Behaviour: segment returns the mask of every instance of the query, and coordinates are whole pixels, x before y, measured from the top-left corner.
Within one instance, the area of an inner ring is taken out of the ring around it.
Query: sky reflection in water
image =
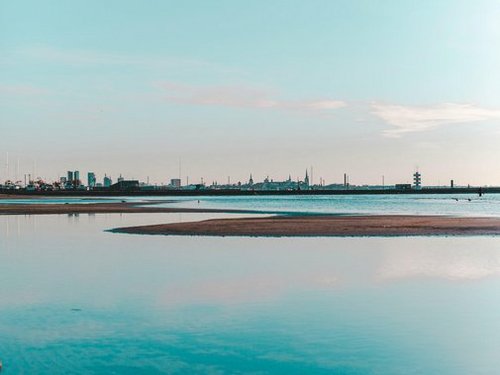
[[[140,374],[171,373],[326,373],[357,374],[434,373],[449,374],[494,373],[500,364],[497,353],[500,347],[499,299],[500,249],[497,238],[322,238],[312,239],[167,237],[114,234],[102,231],[111,227],[215,217],[207,214],[111,215],[0,216],[0,355],[7,374],[30,373]]]

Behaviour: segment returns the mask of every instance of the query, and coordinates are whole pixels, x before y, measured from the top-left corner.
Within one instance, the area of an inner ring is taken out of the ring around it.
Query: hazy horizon
[[[182,178],[199,183],[201,176],[206,182],[247,181],[251,172],[257,181],[269,176],[274,179],[303,178],[306,168],[314,167],[314,183],[324,178],[327,183],[342,182],[343,172],[349,173],[352,184],[381,184],[383,174],[386,184],[409,182],[416,167],[422,172],[424,185],[447,185],[452,178],[457,185],[500,185],[500,69],[500,5],[494,1],[385,1],[319,1],[187,2],[155,1],[146,4],[136,1],[88,1],[80,3],[57,1],[48,3],[21,1],[0,3],[0,181],[15,177],[19,159],[18,178],[36,169],[36,175],[52,179],[78,169],[85,180],[87,171],[94,171],[100,179],[105,174],[162,183],[179,176],[179,159],[182,159]],[[5,175],[6,152],[9,156],[9,176]]]

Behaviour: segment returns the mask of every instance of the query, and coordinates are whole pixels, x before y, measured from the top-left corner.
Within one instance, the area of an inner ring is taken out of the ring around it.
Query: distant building
[[[170,180],[170,186],[174,188],[180,188],[181,186],[181,179],[179,178],[175,178]]]
[[[125,180],[124,179],[121,174],[120,175],[117,180],[117,182],[121,182]]]
[[[140,187],[140,185],[138,180],[125,180],[122,178],[121,180],[114,184],[110,186],[110,189],[114,191],[126,192],[129,191],[138,191]]]
[[[307,168],[306,170],[304,182],[305,186],[308,187],[310,186],[309,178]]]
[[[396,184],[395,187],[396,190],[411,190],[412,187],[411,184]]]
[[[413,180],[415,189],[421,189],[421,174],[417,171],[416,171],[413,176]]]
[[[260,191],[290,191],[299,189],[303,188],[306,189],[305,183],[302,181],[293,182],[290,175],[287,180],[281,181],[275,181],[267,176],[263,182],[255,182],[252,177],[248,184],[236,185],[234,188],[245,190]]]
[[[88,189],[92,189],[96,187],[96,178],[95,173],[91,172],[88,172],[87,176],[87,180],[88,184],[86,185],[90,188]]]
[[[67,189],[68,188],[74,188],[79,187],[79,186],[81,183],[80,178],[79,171],[67,171],[67,178],[65,184]]]
[[[103,186],[107,188],[111,187],[112,183],[112,181],[111,177],[109,177],[105,175],[103,181]]]

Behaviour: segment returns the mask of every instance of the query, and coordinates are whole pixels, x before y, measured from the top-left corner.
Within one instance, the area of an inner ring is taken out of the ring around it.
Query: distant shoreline
[[[421,189],[397,189],[393,188],[377,189],[373,189],[354,187],[353,188],[343,189],[283,190],[255,190],[221,189],[179,190],[170,189],[160,190],[130,190],[116,191],[107,189],[85,190],[35,191],[35,192],[0,190],[0,199],[9,199],[9,197],[24,198],[55,197],[116,197],[139,196],[172,196],[176,197],[180,196],[187,197],[191,196],[195,197],[204,196],[281,196],[336,195],[408,195],[447,194],[500,194],[500,187],[457,187],[451,188],[443,187],[435,188],[425,187]]]
[[[393,215],[353,216],[304,216],[296,215],[294,216],[282,216],[247,218],[215,219],[202,221],[118,228],[110,230],[110,232],[149,235],[211,236],[224,237],[228,236],[249,237],[381,237],[414,236],[482,236],[500,235],[500,218],[494,218],[434,216]]]

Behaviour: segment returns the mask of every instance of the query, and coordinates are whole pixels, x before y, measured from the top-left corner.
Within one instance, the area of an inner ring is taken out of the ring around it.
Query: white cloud
[[[47,94],[47,90],[28,84],[0,84],[0,96],[23,96],[21,97],[30,96],[38,96]]]
[[[199,86],[185,85],[173,83],[162,83],[161,86],[167,93],[166,99],[171,102],[184,104],[218,106],[237,108],[251,108],[264,109],[269,108],[274,109],[308,111],[321,111],[338,109],[346,106],[345,101],[331,99],[307,100],[287,100],[276,98],[269,91],[261,89],[243,86]]]
[[[371,105],[372,113],[394,127],[385,131],[384,135],[390,137],[398,137],[406,133],[420,132],[429,130],[443,125],[461,123],[467,123],[491,120],[494,119],[500,119],[500,110],[483,108],[470,104],[445,103],[433,106],[426,107],[418,106],[406,106],[387,104],[374,103]]]

